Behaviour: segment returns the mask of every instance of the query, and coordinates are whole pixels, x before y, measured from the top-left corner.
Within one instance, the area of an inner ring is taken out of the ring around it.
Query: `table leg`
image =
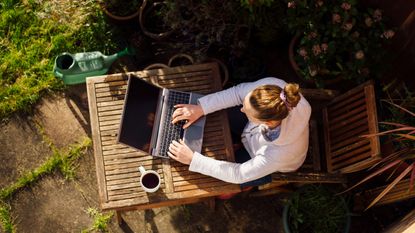
[[[120,211],[116,211],[116,220],[118,224],[118,225],[122,225],[124,222],[124,221],[122,217],[122,212]]]
[[[204,203],[211,211],[215,211],[216,203],[215,197],[211,198],[207,199],[209,200],[204,201]]]

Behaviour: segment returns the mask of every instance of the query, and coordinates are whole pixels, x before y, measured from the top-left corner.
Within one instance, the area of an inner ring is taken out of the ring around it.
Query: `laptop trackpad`
[[[185,130],[184,135],[184,141],[187,146],[193,151],[196,151],[200,153],[202,148],[203,138],[204,125],[205,117],[203,117],[196,122],[194,123]]]

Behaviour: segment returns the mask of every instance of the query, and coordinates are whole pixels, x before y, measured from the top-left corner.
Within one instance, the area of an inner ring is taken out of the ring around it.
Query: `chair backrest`
[[[348,173],[358,171],[367,168],[380,159],[380,144],[378,136],[370,137],[361,137],[364,135],[378,133],[378,124],[375,97],[373,81],[368,81],[333,99],[323,110],[323,119],[325,152],[327,161],[327,168],[328,172],[333,172]]]

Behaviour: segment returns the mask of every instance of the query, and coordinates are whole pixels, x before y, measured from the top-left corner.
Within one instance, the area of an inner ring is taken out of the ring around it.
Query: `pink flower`
[[[332,17],[332,23],[334,24],[342,22],[341,21],[341,16],[338,14],[333,14]]]
[[[359,51],[355,53],[355,58],[358,60],[360,60],[364,58],[364,52],[361,50],[359,50]]]
[[[308,39],[312,39],[317,37],[317,33],[316,32],[312,32],[308,35]]]
[[[289,3],[288,1],[288,8],[295,8],[296,6],[295,2],[294,1],[290,1]]]
[[[326,52],[328,48],[328,44],[327,43],[323,43],[322,45],[321,43],[321,48],[323,52]]]
[[[305,48],[300,48],[299,52],[300,56],[305,57],[307,56],[307,52]]]
[[[343,29],[346,29],[344,30],[349,31],[353,28],[353,24],[351,23],[346,23],[343,25]]]
[[[312,50],[314,55],[317,56],[321,53],[322,49],[321,51],[320,45],[313,45]]]
[[[365,20],[365,23],[367,27],[371,27],[373,23],[373,20],[369,17],[368,16]]]
[[[388,39],[392,38],[395,34],[396,33],[392,30],[388,30],[386,31],[382,34],[382,38],[383,37],[387,39]]]
[[[347,11],[351,9],[351,4],[345,2],[341,4],[341,8],[342,8]]]
[[[318,0],[316,3],[316,7],[320,7],[325,3],[321,0]]]
[[[381,20],[382,18],[382,11],[380,9],[376,9],[373,14],[374,21],[377,22]]]

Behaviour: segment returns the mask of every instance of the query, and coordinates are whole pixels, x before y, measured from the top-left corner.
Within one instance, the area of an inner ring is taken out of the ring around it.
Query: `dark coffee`
[[[149,189],[155,188],[159,184],[159,180],[158,176],[152,173],[148,173],[144,175],[142,179],[142,185]]]

